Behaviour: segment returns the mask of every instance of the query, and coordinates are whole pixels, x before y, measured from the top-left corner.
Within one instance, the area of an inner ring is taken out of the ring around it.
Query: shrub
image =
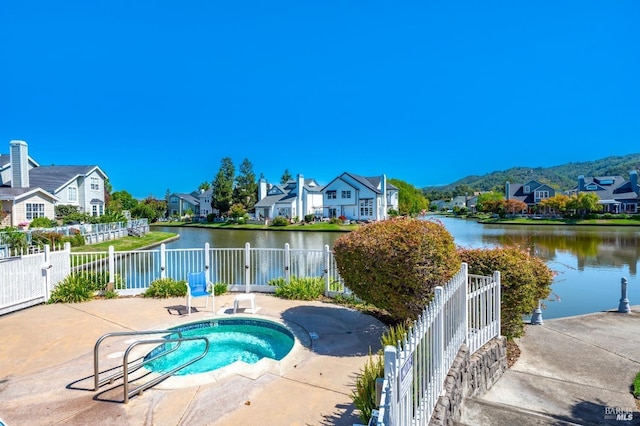
[[[187,292],[187,285],[185,280],[177,281],[171,278],[161,278],[152,282],[147,290],[143,293],[143,297],[160,298],[179,297],[186,296]]]
[[[79,273],[73,273],[69,275],[53,289],[48,303],[73,303],[84,302],[92,300],[95,292],[93,283],[87,279],[86,275]]]
[[[289,220],[286,218],[282,216],[276,216],[272,221],[272,225],[275,226],[286,226],[289,224]]]
[[[469,265],[469,273],[481,275],[492,275],[494,271],[501,271],[501,334],[511,339],[522,336],[524,330],[523,315],[530,315],[537,306],[539,300],[543,300],[549,296],[553,279],[553,273],[541,259],[531,255],[526,251],[513,247],[505,247],[490,249],[459,249],[461,260]]]
[[[638,373],[635,378],[633,384],[633,395],[638,399],[640,399],[640,373]]]
[[[331,218],[329,221],[330,224],[342,225],[343,223],[343,221],[341,219],[337,218],[333,217],[335,218]]]
[[[276,285],[275,295],[282,298],[294,300],[315,300],[324,294],[324,280],[320,277],[292,277],[288,283],[284,278],[278,278],[270,281],[269,285]]]
[[[226,283],[218,282],[213,285],[213,291],[215,296],[223,295],[223,294],[227,293],[228,289],[228,285]]]
[[[445,284],[459,271],[461,263],[452,236],[440,222],[398,217],[366,225],[339,238],[334,244],[334,251],[338,270],[346,285],[358,298],[379,308],[386,310],[395,322],[403,322],[409,319],[417,319],[433,296],[433,290],[436,286]]]
[[[376,379],[384,377],[384,358],[378,354],[374,356],[369,352],[369,357],[360,373],[356,378],[355,389],[351,395],[354,405],[360,411],[360,418],[364,424],[368,424],[372,414],[372,410],[377,408],[376,399]]]
[[[308,214],[304,216],[304,221],[308,223],[313,222],[315,219],[315,215],[313,214]]]
[[[53,228],[57,226],[57,222],[54,221],[46,217],[38,217],[34,219],[33,219],[30,224],[30,228]]]

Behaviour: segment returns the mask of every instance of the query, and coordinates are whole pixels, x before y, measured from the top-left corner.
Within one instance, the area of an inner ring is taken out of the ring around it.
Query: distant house
[[[529,208],[530,209],[539,204],[544,199],[553,197],[557,194],[555,189],[547,185],[534,180],[532,180],[524,184],[512,184],[507,181],[505,185],[505,200],[517,200],[526,203]]]
[[[204,218],[211,214],[217,213],[217,209],[213,209],[212,204],[212,198],[213,190],[214,189],[210,188],[206,190],[200,190],[197,195],[199,206],[198,216]]]
[[[79,212],[95,216],[102,216],[105,211],[105,190],[104,183],[107,178],[106,174],[96,165],[88,166],[41,166],[28,156],[28,148],[26,142],[13,139],[10,143],[10,155],[0,155],[0,199],[3,205],[4,218],[3,225],[16,226],[21,223],[28,222],[38,217],[55,218],[54,205],[69,205],[76,206]]]
[[[382,220],[387,218],[389,209],[398,210],[398,188],[387,182],[386,176],[365,177],[345,172],[333,180],[322,189],[322,204],[323,216],[331,218],[343,216],[350,220]]]
[[[316,216],[322,216],[322,187],[317,183],[315,179],[305,179],[300,173],[296,179],[290,180],[283,184],[267,186],[266,180],[260,179],[258,187],[258,201],[255,205],[255,214],[257,218],[271,219],[280,216],[290,218],[297,218],[302,221],[306,215],[312,214]]]
[[[170,194],[167,208],[170,216],[177,216],[180,218],[186,217],[188,212],[191,217],[198,217],[200,214],[200,207],[199,192],[195,191],[194,193],[176,193]]]
[[[599,203],[603,206],[603,212],[614,213],[628,213],[633,214],[638,213],[638,205],[640,201],[640,188],[638,185],[638,178],[637,171],[631,171],[629,181],[620,176],[587,177],[586,179],[582,174],[578,178],[578,185],[572,192],[579,193],[584,192],[595,193],[600,199]]]

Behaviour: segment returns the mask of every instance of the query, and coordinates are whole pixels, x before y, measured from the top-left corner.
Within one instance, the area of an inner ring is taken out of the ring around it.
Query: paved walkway
[[[237,374],[208,377],[205,384],[200,379],[186,384],[184,379],[172,378],[123,404],[123,390],[120,382],[93,392],[93,346],[102,334],[118,331],[162,329],[185,323],[212,318],[213,314],[202,309],[187,317],[184,299],[161,299],[125,298],[76,304],[41,305],[0,317],[0,419],[9,426],[62,424],[67,425],[304,425],[350,425],[360,422],[350,398],[355,379],[368,357],[369,349],[378,350],[384,326],[376,319],[353,310],[319,302],[288,301],[265,295],[257,295],[258,312],[254,316],[278,320],[290,326],[301,343],[280,367],[260,373],[239,370]],[[116,364],[126,346],[105,342],[103,365]],[[233,295],[216,297],[217,315],[232,316]],[[203,305],[203,299],[196,299],[195,306]]]
[[[640,425],[640,411],[631,393],[634,377],[640,370],[640,306],[632,307],[632,313],[605,312],[559,319],[545,320],[542,326],[527,325],[525,334],[518,342],[521,352],[520,358],[484,396],[464,402],[462,423],[471,426],[482,425],[598,425],[602,424],[623,426],[630,425]],[[616,418],[616,409],[625,416],[625,420]]]

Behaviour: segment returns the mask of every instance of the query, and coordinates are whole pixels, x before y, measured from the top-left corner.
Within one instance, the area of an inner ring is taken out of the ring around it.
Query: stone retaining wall
[[[506,338],[498,337],[490,341],[472,355],[469,355],[469,349],[466,345],[462,345],[445,380],[444,388],[445,394],[439,398],[430,421],[430,426],[452,425],[461,418],[461,407],[464,398],[480,396],[486,392],[502,375],[507,369]]]

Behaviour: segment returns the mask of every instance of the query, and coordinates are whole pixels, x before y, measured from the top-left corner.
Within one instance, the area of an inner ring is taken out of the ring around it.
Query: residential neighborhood
[[[55,218],[54,207],[58,205],[67,205],[76,206],[79,212],[101,217],[105,212],[105,182],[109,177],[96,165],[42,166],[28,155],[28,147],[25,141],[11,140],[9,154],[0,154],[0,200],[2,204],[3,214],[2,226],[17,226],[23,223],[27,223],[39,217]]]

